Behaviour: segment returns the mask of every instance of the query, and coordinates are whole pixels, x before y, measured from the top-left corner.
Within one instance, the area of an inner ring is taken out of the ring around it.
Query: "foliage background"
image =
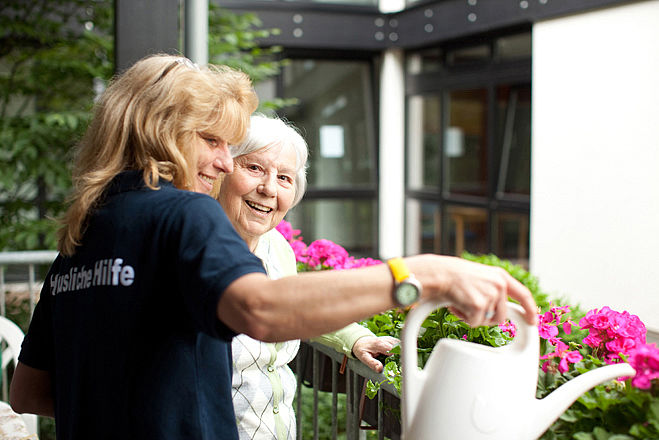
[[[72,148],[84,130],[98,85],[112,75],[112,1],[100,0],[93,3],[79,0],[39,1],[30,2],[13,0],[3,3],[0,21],[0,222],[0,250],[55,249],[54,224],[49,219],[60,214],[70,183],[69,162]]]
[[[55,249],[57,223],[53,221],[62,212],[71,185],[70,166],[73,150],[88,124],[95,96],[102,92],[114,72],[113,34],[114,2],[110,0],[37,0],[33,1],[5,0],[0,11],[0,225],[0,251]],[[209,58],[211,63],[226,64],[244,71],[257,83],[277,74],[286,61],[279,58],[280,47],[260,48],[256,41],[278,31],[274,29],[260,29],[262,23],[255,14],[236,14],[209,4]],[[260,111],[276,109],[295,100],[274,99],[261,104]]]

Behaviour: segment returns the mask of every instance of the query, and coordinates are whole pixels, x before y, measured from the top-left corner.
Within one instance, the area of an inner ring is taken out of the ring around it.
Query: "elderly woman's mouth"
[[[250,201],[246,200],[245,203],[251,208],[257,211],[264,213],[268,213],[272,211],[273,211],[273,209],[269,207]]]

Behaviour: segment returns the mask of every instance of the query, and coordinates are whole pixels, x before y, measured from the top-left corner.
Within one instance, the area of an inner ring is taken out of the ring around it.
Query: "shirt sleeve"
[[[357,323],[352,323],[347,326],[334,332],[319,336],[310,340],[330,347],[341,353],[342,353],[353,359],[352,349],[356,341],[361,338],[367,336],[375,336],[371,331]]]
[[[245,275],[252,273],[266,273],[260,260],[250,252],[246,244],[232,226],[218,202],[209,197],[199,195],[190,199],[189,203],[180,212],[173,229],[178,245],[176,271],[181,288],[178,290],[184,293],[182,300],[187,310],[196,322],[200,323],[202,330],[212,335],[225,338],[235,336],[233,332],[217,319],[217,305],[224,291],[232,282]]]
[[[264,255],[259,255],[260,248],[257,245],[257,254],[266,261],[266,265],[271,266],[271,271],[276,272],[282,276],[288,276],[296,273],[296,264],[295,255],[290,245],[277,230],[272,230],[262,236],[259,244],[268,245],[261,248]],[[334,332],[319,336],[310,340],[330,347],[341,353],[353,358],[352,349],[356,341],[361,338],[367,336],[375,336],[370,330],[356,323],[352,323],[345,327]],[[269,254],[264,253],[269,247]]]
[[[61,257],[58,256],[45,279],[40,295],[40,299],[37,303],[27,332],[22,343],[22,347],[19,357],[19,361],[26,365],[39,370],[53,371],[55,358],[52,313],[52,295],[50,294],[51,276],[53,269],[58,263]]]

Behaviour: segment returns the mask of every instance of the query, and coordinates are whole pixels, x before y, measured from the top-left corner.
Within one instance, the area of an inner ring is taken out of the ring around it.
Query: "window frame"
[[[378,76],[381,54],[377,51],[351,51],[290,48],[282,51],[281,57],[288,60],[312,60],[333,62],[350,61],[363,62],[367,64],[370,86],[368,92],[372,98],[366,104],[371,106],[372,121],[366,123],[372,130],[368,138],[372,139],[373,144],[371,148],[373,152],[372,163],[372,179],[370,184],[354,185],[343,187],[330,187],[326,188],[308,185],[300,205],[302,205],[307,201],[329,201],[347,199],[358,201],[370,201],[374,207],[372,223],[372,252],[368,255],[363,255],[358,250],[356,256],[362,256],[377,257],[379,246],[379,178],[380,174],[379,145],[379,80]],[[284,76],[281,72],[276,79],[276,86],[277,96],[284,96]],[[280,117],[287,117],[286,109],[276,111]],[[346,245],[347,250],[352,254],[352,249]]]
[[[441,226],[440,249],[433,251],[451,255],[450,240],[442,238],[448,235],[450,222],[448,218],[450,207],[471,207],[484,209],[487,213],[487,252],[494,252],[496,225],[495,217],[497,213],[515,213],[530,216],[530,196],[496,197],[498,169],[496,157],[496,133],[495,126],[497,118],[497,88],[503,85],[516,86],[527,85],[531,88],[531,57],[521,59],[500,61],[495,51],[497,38],[523,33],[518,29],[511,30],[473,37],[432,47],[440,49],[441,57],[440,67],[438,71],[411,74],[406,68],[405,113],[409,118],[409,103],[411,97],[439,96],[440,102],[440,125],[442,134],[447,129],[449,115],[446,110],[450,94],[454,90],[485,89],[487,94],[486,138],[487,158],[487,173],[486,194],[482,196],[449,193],[445,187],[443,172],[438,173],[436,188],[409,188],[409,169],[407,162],[409,155],[409,120],[406,121],[405,168],[405,207],[410,200],[436,204],[441,214]],[[488,43],[490,47],[490,57],[485,61],[449,67],[446,61],[447,53],[457,49],[476,46]],[[436,169],[444,170],[444,136],[439,136]],[[405,248],[409,250],[409,234],[405,233]],[[405,223],[406,232],[410,227],[406,208]],[[420,51],[407,51],[406,56],[414,55]],[[528,262],[528,248],[525,258]]]

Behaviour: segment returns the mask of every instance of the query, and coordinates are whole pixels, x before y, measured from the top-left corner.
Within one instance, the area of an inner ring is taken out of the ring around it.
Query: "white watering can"
[[[523,440],[537,439],[579,397],[594,386],[617,377],[635,375],[635,370],[627,363],[606,366],[587,372],[564,384],[543,399],[536,399],[539,353],[538,327],[526,323],[523,318],[523,310],[518,304],[508,303],[509,318],[518,326],[516,336],[510,344],[496,348],[454,339],[441,339],[436,345],[423,370],[418,369],[417,340],[422,323],[429,314],[445,304],[434,302],[420,302],[407,316],[401,338],[401,356],[402,378],[401,399],[403,440],[449,439],[472,440],[488,439]]]

